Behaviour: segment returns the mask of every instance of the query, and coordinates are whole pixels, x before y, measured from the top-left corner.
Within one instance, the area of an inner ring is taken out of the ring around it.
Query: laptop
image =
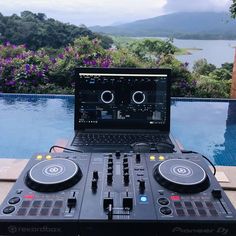
[[[170,133],[170,85],[171,69],[151,69],[129,68],[78,68],[75,74],[76,78],[75,89],[75,104],[74,127],[75,133],[70,143],[70,147],[85,152],[114,152],[118,151],[123,152],[174,152],[178,151],[178,146]]]

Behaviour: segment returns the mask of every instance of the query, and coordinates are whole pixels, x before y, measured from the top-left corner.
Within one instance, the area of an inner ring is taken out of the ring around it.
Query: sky
[[[77,25],[84,24],[87,26],[100,25],[112,25],[135,21],[135,20],[144,19],[175,12],[192,11],[229,11],[231,0],[5,0],[0,0],[0,12],[4,15],[20,14],[21,11],[28,10],[38,14],[38,12],[45,13],[49,17],[59,20],[63,22]]]

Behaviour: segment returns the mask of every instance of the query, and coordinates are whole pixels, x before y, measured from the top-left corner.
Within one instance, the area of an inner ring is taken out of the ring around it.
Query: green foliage
[[[18,46],[7,43],[0,45],[0,92],[21,93],[60,93],[73,94],[74,88],[74,74],[75,68],[82,67],[103,67],[101,68],[113,67],[168,68],[172,68],[172,81],[171,96],[221,97],[229,97],[230,91],[232,67],[232,63],[223,63],[221,68],[217,68],[203,60],[198,61],[195,65],[193,74],[188,69],[188,63],[182,63],[174,58],[172,47],[167,41],[161,42],[147,41],[135,42],[131,48],[105,49],[102,45],[102,41],[98,39],[91,40],[88,36],[78,38],[72,43],[65,47],[60,49],[44,48],[34,51],[28,49],[23,45]],[[39,15],[40,19],[45,21],[45,16]],[[144,50],[142,53],[140,45],[144,45]],[[32,17],[29,13],[23,17]],[[153,57],[147,57],[151,52]]]
[[[155,60],[160,61],[162,57],[164,57],[168,55],[173,55],[176,51],[177,50],[175,46],[173,46],[173,40],[171,39],[166,40],[154,39],[143,39],[145,40],[141,40],[131,43],[131,46],[130,44],[129,49],[141,59],[144,60]]]
[[[213,71],[214,72],[209,73],[209,77],[216,80],[230,80],[232,77],[232,70],[231,72],[228,70],[224,68],[218,68]]]
[[[69,44],[73,42],[77,37],[88,36],[91,40],[96,38],[102,41],[102,46],[105,48],[109,48],[113,42],[111,38],[93,32],[84,26],[77,27],[77,26],[60,22],[51,18],[48,19],[46,15],[42,13],[35,14],[29,11],[23,11],[20,16],[15,15],[4,17],[1,13],[0,18],[0,42],[10,41],[12,43],[17,45],[26,44],[29,49],[34,50],[44,47],[59,48]]]
[[[236,18],[236,0],[232,0],[232,3],[230,7],[230,11],[232,18]]]
[[[196,61],[193,66],[193,72],[194,72],[201,75],[207,75],[212,72],[216,69],[216,66],[212,64],[208,64],[207,60],[205,59],[201,59],[197,61]]]
[[[231,80],[225,80],[221,81],[213,79],[212,78],[207,76],[203,76],[202,78],[198,80],[196,87],[196,89],[195,96],[205,98],[229,98],[231,85]]]

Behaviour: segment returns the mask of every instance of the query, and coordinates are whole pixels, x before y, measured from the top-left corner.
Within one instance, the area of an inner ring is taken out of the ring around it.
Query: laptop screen
[[[100,128],[103,129],[155,129],[169,131],[170,121],[170,69],[138,69],[116,68],[109,68],[105,69],[99,68],[78,68],[76,75],[75,102],[75,130]]]

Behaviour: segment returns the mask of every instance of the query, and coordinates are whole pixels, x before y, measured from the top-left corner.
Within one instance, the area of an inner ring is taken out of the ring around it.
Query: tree
[[[110,48],[113,42],[110,37],[94,33],[85,26],[79,27],[75,25],[67,24],[61,22],[47,17],[44,13],[40,13],[36,14],[29,11],[23,11],[20,16],[14,14],[11,16],[4,16],[0,13],[0,42],[9,41],[14,44],[18,45],[22,44],[26,44],[28,48],[32,50],[36,50],[42,47],[45,47],[57,49],[65,46],[74,42],[75,39],[83,36],[87,36],[91,39],[97,38],[101,41],[101,45],[105,48]]]
[[[230,7],[230,11],[232,18],[236,18],[236,0],[232,0],[232,3]]]
[[[197,61],[196,61],[193,67],[193,71],[198,74],[201,75],[209,75],[209,73],[213,72],[216,68],[216,66],[207,62],[208,61],[204,58],[205,59],[201,59]]]

